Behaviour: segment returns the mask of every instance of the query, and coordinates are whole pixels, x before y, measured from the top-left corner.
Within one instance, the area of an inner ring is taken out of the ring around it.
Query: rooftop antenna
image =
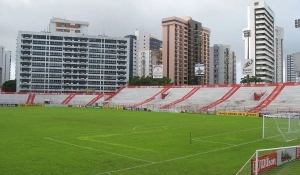
[[[105,37],[106,36],[105,33],[105,27],[103,27],[103,36]]]

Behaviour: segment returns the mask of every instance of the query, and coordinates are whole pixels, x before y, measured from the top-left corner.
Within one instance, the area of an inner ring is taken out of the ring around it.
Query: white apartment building
[[[125,38],[129,38],[129,76],[130,78],[134,76],[138,76],[138,44],[137,37],[134,35],[126,35]]]
[[[2,75],[3,65],[3,61],[2,61],[4,57],[4,47],[2,46],[0,46],[0,85],[1,87],[3,83],[4,83],[2,79]]]
[[[3,46],[0,46],[0,86],[5,82],[9,80],[10,80],[11,63],[11,52],[9,51],[5,51]]]
[[[276,26],[275,29],[275,81],[278,83],[282,83],[283,81],[283,45],[284,33],[284,29],[281,27]]]
[[[286,60],[286,70],[285,68],[286,74],[286,82],[300,82],[300,52],[296,52],[298,53],[292,53],[294,54],[287,55]]]
[[[88,34],[88,28],[89,24],[88,22],[76,21],[69,20],[53,17],[50,21],[49,27],[49,31],[52,33],[58,32],[58,33],[62,32],[63,33],[71,33],[76,34],[74,33],[81,34]]]
[[[209,69],[210,67],[209,74],[209,84],[235,84],[236,82],[236,57],[235,52],[233,52],[230,45],[216,44],[214,44],[214,46],[210,48]]]
[[[17,92],[85,92],[87,89],[96,92],[114,92],[129,81],[128,64],[129,50],[129,39],[125,38],[109,37],[85,35],[81,33],[55,32],[35,32],[19,31],[17,39],[16,60],[16,74]]]
[[[152,62],[150,46],[150,35],[147,31],[143,30],[136,30],[135,33],[136,38],[137,36],[137,40],[138,52],[137,61],[133,63],[134,70],[136,70],[136,74],[133,75],[135,76],[140,76],[138,77],[147,76],[151,76],[152,74]]]
[[[2,73],[2,77],[3,83],[9,80],[10,80],[11,70],[11,51],[4,51],[3,64]]]
[[[275,19],[275,14],[267,4],[264,0],[260,0],[252,3],[248,8],[248,27],[242,30],[244,33],[249,30],[249,36],[244,34],[243,39],[245,42],[245,59],[253,59],[254,63],[253,74],[254,76],[258,76],[265,82],[274,82],[276,77],[275,76],[275,40],[274,42],[275,34],[275,28],[274,23]]]

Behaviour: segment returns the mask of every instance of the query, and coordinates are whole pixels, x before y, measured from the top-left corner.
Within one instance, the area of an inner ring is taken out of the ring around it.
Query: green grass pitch
[[[251,117],[221,116],[193,114],[165,113],[82,108],[20,108],[0,108],[0,174],[11,175],[98,175],[102,174],[125,175],[163,175],[170,174],[174,175],[193,174],[229,175],[236,174],[256,149],[298,145],[299,139],[288,143],[268,140],[262,140],[262,119]]]

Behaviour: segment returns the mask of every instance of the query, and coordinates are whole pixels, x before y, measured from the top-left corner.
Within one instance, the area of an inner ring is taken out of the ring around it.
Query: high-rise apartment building
[[[88,22],[76,21],[69,20],[58,18],[53,17],[50,21],[49,27],[49,31],[52,33],[56,32],[61,33],[59,32],[66,33],[71,33],[84,34],[88,34],[88,28],[89,24]]]
[[[274,40],[275,36],[274,13],[264,0],[259,0],[261,1],[253,2],[248,8],[248,27],[243,30],[244,34],[243,38],[245,42],[245,59],[253,59],[254,66],[252,71],[254,76],[258,76],[265,82],[275,82],[275,42]]]
[[[174,17],[171,17],[162,19],[162,28],[163,32],[162,37],[163,44],[162,61],[164,67],[163,70],[163,76],[170,78],[174,85],[187,85],[188,83],[188,26],[188,21],[180,18]]]
[[[150,50],[160,50],[162,46],[162,41],[153,36],[150,36]]]
[[[187,85],[208,84],[209,80],[209,74],[207,70],[203,76],[195,76],[195,65],[199,63],[204,63],[208,71],[209,62],[209,46],[210,30],[204,27],[200,22],[195,21],[190,17],[182,18],[172,17],[162,19],[163,35],[163,43],[162,62],[164,66],[163,72],[164,76],[169,77],[175,85]]]
[[[201,34],[202,37],[201,42],[201,54],[202,52],[201,59],[200,63],[201,62],[205,64],[205,70],[206,74],[204,74],[203,78],[199,80],[201,81],[200,84],[205,85],[209,84],[210,78],[210,73],[209,75],[210,69],[210,29],[205,27],[202,27]]]
[[[162,41],[152,36],[150,38],[150,45],[151,55],[152,65],[161,65],[162,63]]]
[[[9,80],[10,80],[11,70],[11,51],[4,51],[3,63],[2,72],[2,79],[3,83]]]
[[[132,76],[137,76],[138,74],[137,69],[138,53],[138,48],[137,37],[134,35],[129,35],[125,36],[125,38],[129,38],[129,78],[134,77]]]
[[[212,47],[210,47],[210,62],[209,60],[210,66],[210,75],[209,84],[235,84],[236,82],[236,57],[235,52],[233,52],[230,45],[216,44]]]
[[[3,83],[4,83],[2,79],[2,73],[3,65],[4,51],[4,47],[2,46],[0,46],[0,85],[1,87]]]
[[[54,32],[35,32],[19,31],[17,40],[16,59],[16,74],[17,92],[29,92],[33,91],[38,92],[84,92],[87,90],[91,90],[95,92],[113,92],[128,82],[129,78],[129,68],[128,64],[129,52],[129,38],[124,38],[88,35],[80,33]]]
[[[275,82],[280,83],[284,82],[283,81],[283,45],[284,33],[284,29],[280,27],[276,26],[275,29]]]
[[[130,48],[129,65],[130,69],[129,71],[130,77],[134,76],[138,76],[140,77],[144,76],[146,77],[148,76],[152,76],[153,70],[153,65],[160,64],[161,64],[161,49],[162,41],[150,35],[147,31],[143,30],[136,30],[134,35],[128,35],[124,37],[126,38],[130,38]]]
[[[9,80],[10,80],[11,66],[11,52],[9,51],[5,51],[3,46],[0,46],[0,85],[1,87],[3,83]]]
[[[137,75],[135,75],[141,77],[144,76],[151,76],[152,74],[152,64],[150,46],[150,33],[145,30],[136,30],[135,33],[136,38],[137,36],[138,54],[137,61],[136,66],[135,66],[137,70]]]
[[[286,61],[286,69],[285,67],[286,75],[286,82],[299,82],[300,80],[300,52],[299,52],[288,55],[287,54]]]

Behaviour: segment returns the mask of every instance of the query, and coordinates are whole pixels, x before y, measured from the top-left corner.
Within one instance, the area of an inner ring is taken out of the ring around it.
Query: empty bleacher
[[[162,90],[164,88],[124,88],[111,99],[110,98],[109,104],[111,105],[126,106],[130,106],[136,104],[145,100],[153,96]]]
[[[28,98],[28,95],[30,94],[0,94],[0,103],[3,104],[26,104],[26,102]]]
[[[75,105],[86,105],[94,99],[98,101],[94,102],[100,105],[115,105],[131,107],[138,104],[138,107],[153,109],[161,109],[194,110],[198,109],[205,110],[210,109],[220,111],[249,111],[255,109],[262,112],[300,112],[300,84],[293,82],[293,83],[246,85],[235,85],[231,87],[222,85],[218,86],[207,86],[203,87],[199,86],[187,86],[177,87],[171,86],[167,87],[126,87],[122,89],[112,97],[110,93],[98,99],[96,94],[76,94],[74,97],[70,98],[68,104]],[[17,93],[6,93],[4,92],[0,94],[0,104],[26,104],[27,100],[29,100],[29,94]],[[73,94],[47,94],[34,94],[36,98],[32,98],[34,104],[44,103],[46,99],[50,100],[51,104],[63,104],[61,103]],[[160,92],[165,88],[167,91],[163,94],[167,94],[163,100]],[[231,96],[226,94],[235,88],[236,90]],[[259,99],[260,93],[265,93],[259,100],[255,100],[254,97]],[[186,97],[193,90],[198,90],[190,96]],[[284,87],[278,91],[274,92],[279,87]],[[253,93],[257,93],[255,97]],[[274,96],[274,98],[267,98]]]
[[[176,108],[178,109],[180,108],[191,109],[195,110],[208,105],[216,101],[226,94],[232,87],[217,87],[213,88],[201,88],[194,94],[188,99],[183,101],[182,102],[177,104]]]
[[[266,109],[263,109],[263,111],[273,112],[277,113],[282,112],[287,112],[300,111],[300,86],[285,86],[284,88],[278,96],[268,105]]]
[[[254,87],[240,87],[238,91],[233,94],[229,99],[220,104],[215,107],[216,110],[231,111],[247,111],[256,106],[260,104],[260,102],[270,95],[275,88],[275,86],[262,86],[258,87],[252,86]],[[263,97],[258,101],[253,100],[253,96],[254,92],[260,92],[265,93]]]
[[[42,103],[44,103],[45,99],[49,99],[51,104],[60,104],[69,96],[66,94],[36,94],[34,101],[35,104]]]
[[[72,98],[68,104],[75,105],[85,105],[89,103],[90,101],[96,97],[98,96],[96,95],[74,95],[76,96]]]
[[[171,88],[164,94],[168,94],[165,98],[165,99],[158,98],[148,103],[144,104],[144,106],[151,109],[158,108],[162,106],[167,104],[172,103],[172,102],[182,98],[184,96],[190,92],[193,88]],[[177,105],[178,104],[174,105],[177,106]]]

